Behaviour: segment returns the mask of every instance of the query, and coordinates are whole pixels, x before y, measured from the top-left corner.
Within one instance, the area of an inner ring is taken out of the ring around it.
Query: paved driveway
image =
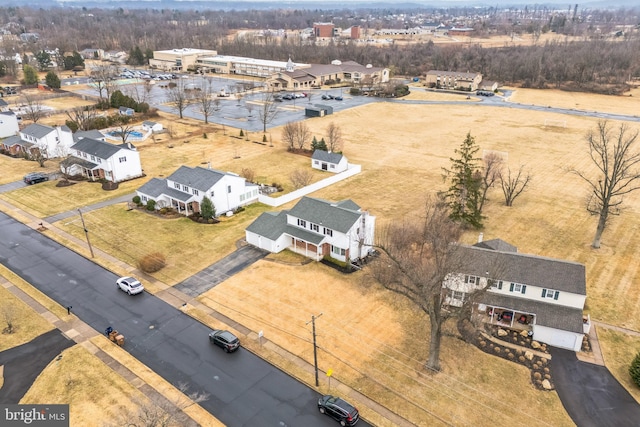
[[[559,396],[566,410],[578,427],[609,427],[636,426],[640,425],[640,406],[626,390],[611,374],[606,367],[579,361],[574,352],[549,346],[552,357],[550,366],[553,380]]]
[[[238,249],[231,254],[203,270],[190,277],[184,281],[173,287],[188,295],[195,298],[233,275],[266,256],[268,252],[256,248],[252,246],[247,245]]]
[[[65,349],[76,344],[67,338],[58,330],[51,330],[22,345],[0,352],[0,366],[4,364],[4,383],[0,390],[0,403],[7,404],[19,402],[45,367]]]
[[[175,386],[185,382],[191,391],[209,393],[210,399],[200,404],[225,424],[231,426],[309,426],[335,426],[335,422],[317,411],[318,393],[243,348],[230,355],[208,342],[207,335],[210,329],[158,298],[146,293],[130,296],[117,290],[114,274],[0,212],[0,227],[2,234],[0,241],[0,262],[48,296],[62,305],[72,305],[75,315],[96,330],[103,331],[110,324],[125,336],[124,349]]]

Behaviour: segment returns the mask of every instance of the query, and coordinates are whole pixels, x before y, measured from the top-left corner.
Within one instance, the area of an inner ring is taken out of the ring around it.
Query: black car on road
[[[209,335],[209,339],[211,343],[219,346],[223,348],[225,352],[233,352],[237,350],[240,346],[240,341],[235,335],[228,331],[224,330],[213,330]]]
[[[26,184],[31,185],[49,180],[49,178],[46,174],[38,172],[33,172],[35,173],[30,173],[26,175],[25,175],[23,179]]]
[[[341,426],[354,426],[359,419],[359,413],[357,408],[340,398],[330,395],[324,395],[318,401],[318,407],[319,411],[333,418],[339,422]]]

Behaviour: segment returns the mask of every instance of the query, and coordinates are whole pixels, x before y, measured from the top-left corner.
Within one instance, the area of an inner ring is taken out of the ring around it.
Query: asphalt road
[[[117,276],[0,212],[0,227],[2,234],[0,241],[0,262],[14,272],[63,306],[73,305],[73,312],[86,323],[100,331],[111,325],[126,337],[124,349],[175,386],[185,383],[190,392],[206,392],[211,396],[200,405],[228,426],[310,426],[335,426],[335,421],[317,411],[318,393],[244,349],[229,355],[207,341],[208,328],[159,299],[147,293],[131,296],[117,290],[115,282]],[[358,425],[367,426],[362,420]]]
[[[550,366],[555,388],[566,410],[578,427],[609,427],[636,426],[640,425],[640,407],[635,400],[605,367],[579,361],[574,352],[549,346],[552,357]]]

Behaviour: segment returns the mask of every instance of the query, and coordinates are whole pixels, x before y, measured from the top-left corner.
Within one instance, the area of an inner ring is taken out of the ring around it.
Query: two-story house
[[[218,215],[236,210],[238,207],[247,205],[257,201],[259,194],[259,186],[246,182],[245,178],[229,172],[223,172],[208,168],[182,166],[165,179],[153,178],[136,191],[142,202],[146,204],[150,200],[155,200],[157,209],[170,207],[187,216],[200,211],[200,204],[205,196],[211,200]]]
[[[327,256],[343,262],[353,261],[368,256],[372,248],[374,237],[375,217],[370,215],[351,200],[332,202],[304,196],[292,209],[279,212],[266,212],[259,216],[245,231],[247,242],[259,248],[275,253],[288,249],[318,261]]]
[[[586,273],[584,264],[538,256],[518,253],[517,248],[499,239],[479,242],[472,246],[460,245],[458,254],[464,261],[462,271],[449,275],[442,285],[446,303],[452,306],[460,306],[473,295],[473,318],[486,323],[496,324],[504,327],[529,331],[533,339],[553,346],[577,351],[581,349],[584,334],[589,332],[590,321],[582,315],[586,298]]]
[[[0,138],[6,138],[11,136],[15,136],[19,130],[19,125],[17,117],[13,112],[9,111],[0,111]]]
[[[69,153],[69,149],[74,142],[72,131],[66,126],[53,127],[36,123],[27,126],[19,132],[20,140],[13,143],[23,146],[22,151],[26,152],[38,149],[47,158],[51,158],[66,157]]]
[[[70,156],[60,163],[61,171],[67,175],[82,175],[92,180],[104,179],[116,183],[137,178],[143,176],[140,159],[140,155],[133,145],[129,144],[116,145],[103,141],[82,136],[70,149]]]

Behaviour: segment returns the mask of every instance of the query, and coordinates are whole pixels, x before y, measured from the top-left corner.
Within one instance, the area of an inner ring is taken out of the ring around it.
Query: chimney
[[[483,232],[479,233],[478,239],[478,243],[481,243],[483,240],[483,233],[481,233]]]

